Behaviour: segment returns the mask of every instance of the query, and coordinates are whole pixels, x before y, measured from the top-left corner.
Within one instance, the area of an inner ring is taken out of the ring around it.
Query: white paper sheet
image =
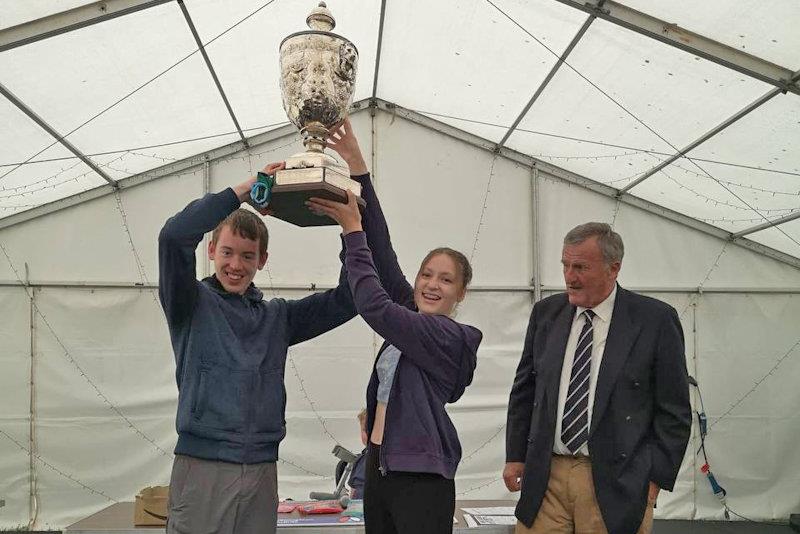
[[[472,516],[468,514],[464,514],[464,519],[467,524],[469,528],[477,527],[479,525],[478,524]]]
[[[473,517],[475,522],[479,525],[516,525],[517,521],[516,517],[512,516],[504,515],[475,515],[471,517]]]
[[[463,512],[474,515],[482,515],[489,516],[493,515],[498,516],[513,516],[515,512],[515,507],[479,507],[477,508],[462,508]]]

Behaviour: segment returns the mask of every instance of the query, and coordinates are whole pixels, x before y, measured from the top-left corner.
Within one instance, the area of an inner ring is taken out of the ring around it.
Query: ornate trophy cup
[[[349,40],[330,32],[335,26],[335,21],[323,1],[305,20],[310,29],[292,34],[285,38],[280,45],[281,88],[284,108],[291,122],[300,129],[306,151],[286,158],[286,168],[276,172],[270,195],[269,205],[275,216],[298,226],[335,225],[335,221],[324,215],[317,215],[308,210],[303,202],[313,196],[346,202],[346,188],[358,196],[362,190],[359,183],[351,179],[348,167],[324,152],[329,129],[344,119],[352,101],[357,67],[358,53],[356,48]],[[358,202],[364,206],[364,201],[359,197]]]

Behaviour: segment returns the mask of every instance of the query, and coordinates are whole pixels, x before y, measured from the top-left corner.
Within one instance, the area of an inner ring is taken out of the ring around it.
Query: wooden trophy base
[[[329,167],[310,167],[306,168],[284,169],[276,172],[275,184],[272,188],[269,206],[273,216],[300,227],[338,225],[335,221],[326,215],[318,215],[312,212],[305,203],[311,196],[346,203],[347,199],[345,189],[351,190],[357,197],[357,202],[362,207],[366,205],[364,200],[360,198],[361,187],[359,183]]]

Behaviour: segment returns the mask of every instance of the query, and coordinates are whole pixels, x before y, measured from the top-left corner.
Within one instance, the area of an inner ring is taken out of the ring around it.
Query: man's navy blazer
[[[687,446],[691,427],[691,413],[682,329],[675,309],[663,302],[628,291],[618,286],[614,308],[597,381],[588,442],[595,492],[609,534],[634,534],[639,528],[646,508],[649,482],[653,480],[661,489],[672,490]],[[509,400],[506,441],[506,462],[525,462],[521,494],[516,510],[516,517],[530,528],[538,512],[548,484],[554,440],[561,372],[569,334],[576,310],[564,292],[541,300],[533,308],[520,361]]]

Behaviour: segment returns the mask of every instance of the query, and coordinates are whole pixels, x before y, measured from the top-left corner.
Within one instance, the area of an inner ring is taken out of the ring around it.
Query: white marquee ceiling
[[[620,195],[633,195],[800,259],[800,91],[797,82],[800,65],[800,3],[788,0],[724,2],[626,0],[626,6],[608,1],[595,13],[573,0],[385,0],[328,0],[340,33],[353,41],[360,51],[359,74],[354,101],[377,97],[613,188]],[[177,1],[108,0],[4,1],[0,4],[0,160],[0,218],[13,219],[14,215],[163,165],[286,125],[278,85],[278,44],[287,34],[304,29],[305,17],[315,3],[292,0],[187,0],[185,5],[237,120],[232,119]],[[85,157],[84,162],[45,129],[49,127]],[[62,29],[77,22],[86,26],[69,32]]]

